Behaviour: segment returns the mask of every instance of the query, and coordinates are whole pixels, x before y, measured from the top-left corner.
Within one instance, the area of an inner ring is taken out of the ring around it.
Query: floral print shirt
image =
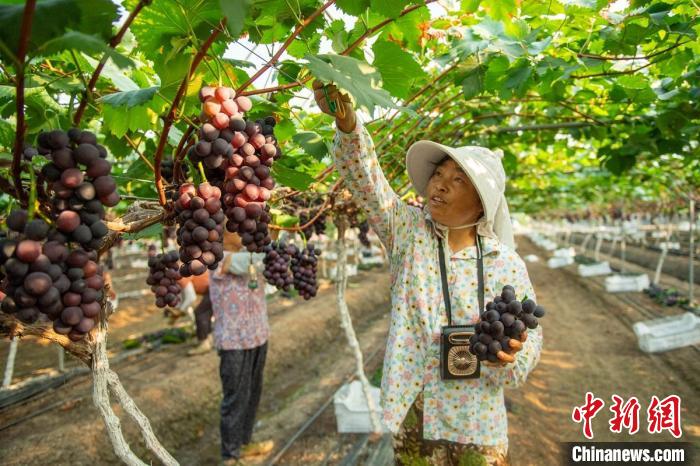
[[[249,280],[248,269],[251,254],[247,252],[230,253],[226,251],[225,258],[214,273],[210,271],[209,290],[214,317],[213,339],[215,347],[220,350],[252,349],[262,345],[268,340],[269,331],[265,295],[265,282],[263,276],[258,274],[258,288],[253,290],[248,287]],[[263,254],[252,254],[257,273],[261,271]],[[234,254],[227,271],[221,270],[228,254]]]
[[[334,155],[337,169],[358,202],[366,211],[370,224],[385,245],[390,256],[392,315],[384,363],[381,398],[384,423],[395,434],[420,391],[424,394],[424,438],[507,448],[507,420],[503,391],[504,386],[515,387],[520,386],[538,362],[542,343],[542,327],[528,331],[528,339],[514,362],[503,367],[489,367],[482,363],[480,379],[441,381],[439,363],[439,337],[441,326],[447,325],[438,260],[438,242],[428,214],[401,201],[391,187],[381,170],[372,140],[365,128],[359,123],[352,133],[336,132]],[[506,284],[513,285],[518,298],[528,297],[536,299],[524,262],[513,249],[492,238],[482,238],[484,262],[485,302],[491,301]],[[448,280],[452,302],[453,324],[475,324],[479,318],[477,284],[476,247],[469,247],[457,252],[451,252],[445,240]]]

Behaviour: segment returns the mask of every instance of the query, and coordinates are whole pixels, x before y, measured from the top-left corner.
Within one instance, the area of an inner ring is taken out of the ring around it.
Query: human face
[[[469,178],[454,160],[447,158],[437,166],[427,185],[428,205],[432,218],[439,223],[448,227],[457,227],[476,222],[484,212],[478,193]]]

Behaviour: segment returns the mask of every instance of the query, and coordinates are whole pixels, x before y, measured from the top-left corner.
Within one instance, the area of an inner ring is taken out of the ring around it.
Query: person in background
[[[269,330],[266,305],[264,279],[262,275],[264,254],[244,252],[240,238],[237,234],[226,232],[224,236],[224,258],[218,269],[210,273],[209,294],[214,315],[213,339],[220,358],[220,372],[223,396],[221,407],[221,451],[224,465],[241,464],[239,459],[269,453],[274,446],[273,441],[251,442],[256,412],[261,396]]]

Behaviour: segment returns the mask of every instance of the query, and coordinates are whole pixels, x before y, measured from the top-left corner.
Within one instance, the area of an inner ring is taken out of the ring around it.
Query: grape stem
[[[285,227],[271,224],[269,225],[269,229],[274,230],[281,230],[288,231],[301,232],[305,229],[314,224],[321,216],[324,212],[329,211],[331,207],[329,206],[331,198],[331,194],[336,191],[340,185],[340,181],[333,186],[323,204],[319,209],[315,216],[309,220],[306,224],[289,227]]]
[[[208,181],[205,174],[203,165],[201,161],[197,164],[199,171],[203,181],[201,182],[205,183],[208,182]]]
[[[88,104],[89,100],[101,73],[109,57],[105,53],[96,67],[89,81],[85,87],[85,91],[82,96],[80,102],[73,119],[73,123],[77,128],[81,121]],[[109,47],[113,49],[118,45],[136,17],[143,8],[151,3],[153,0],[140,0],[139,2],[131,12],[115,36],[112,37],[109,43]]]
[[[36,187],[37,185],[36,180],[36,176],[31,164],[26,164],[29,165],[30,183],[30,190],[28,204],[28,219],[29,221],[33,220],[36,209],[36,202],[37,196]]]
[[[15,194],[22,204],[26,201],[26,194],[21,183],[21,163],[23,156],[23,149],[24,137],[26,129],[25,122],[24,106],[25,72],[25,60],[29,41],[31,34],[32,25],[36,4],[36,0],[27,0],[25,4],[20,31],[20,36],[17,54],[16,99],[16,106],[17,118],[12,167]]]
[[[164,118],[163,129],[161,133],[154,157],[155,175],[156,186],[161,206],[165,206],[167,201],[162,180],[161,169],[161,164],[163,155],[169,132],[175,120],[178,107],[185,94],[188,85],[197,68],[218,35],[225,29],[226,18],[223,18],[212,32],[208,38],[200,47],[192,61],[190,68],[181,82],[176,95],[173,100],[170,109]]]

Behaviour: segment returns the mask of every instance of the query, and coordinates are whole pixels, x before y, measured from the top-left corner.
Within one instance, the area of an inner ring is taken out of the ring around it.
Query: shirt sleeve
[[[402,202],[389,183],[381,169],[372,139],[364,126],[358,121],[355,129],[350,134],[337,129],[334,147],[334,156],[337,169],[348,188],[366,213],[370,224],[385,246],[390,253],[393,248],[395,226],[407,222],[410,214],[409,207],[406,203]]]
[[[542,328],[539,324],[537,328],[527,330],[527,339],[523,346],[523,349],[516,353],[515,361],[503,367],[492,367],[482,364],[482,371],[487,383],[496,386],[504,385],[511,388],[520,387],[526,380],[529,374],[535,367],[539,361],[543,340]],[[516,292],[516,296],[521,299],[528,298],[536,301],[536,296],[533,288],[524,261],[513,251],[506,253],[509,257],[508,265],[505,269],[504,285],[509,284],[513,286]]]

